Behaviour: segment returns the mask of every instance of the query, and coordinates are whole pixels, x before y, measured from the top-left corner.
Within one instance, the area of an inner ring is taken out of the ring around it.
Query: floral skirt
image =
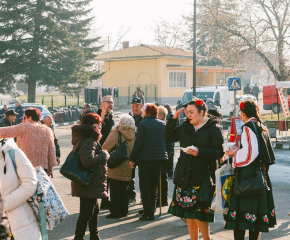
[[[271,182],[267,173],[266,174],[266,179],[270,190],[258,195],[247,197],[240,197],[234,194],[232,194],[230,202],[230,206],[228,214],[226,218],[226,224],[224,228],[229,229],[249,230],[253,232],[259,231],[260,232],[268,232],[270,227],[271,229],[276,223],[276,215],[273,196],[272,191],[272,186]],[[257,169],[250,167],[246,167],[241,171],[241,175],[245,175],[250,174],[257,171]]]
[[[201,206],[196,200],[197,197],[199,192],[199,187],[192,187],[182,188],[177,186],[176,185],[174,189],[172,201],[169,208],[168,213],[178,217],[193,219],[197,219],[201,221],[209,222],[213,222],[214,220],[214,211],[212,210],[208,207]]]

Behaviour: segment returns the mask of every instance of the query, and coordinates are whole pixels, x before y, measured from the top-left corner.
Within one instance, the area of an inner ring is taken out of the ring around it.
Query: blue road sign
[[[229,78],[228,81],[229,91],[241,90],[241,79],[239,78]]]

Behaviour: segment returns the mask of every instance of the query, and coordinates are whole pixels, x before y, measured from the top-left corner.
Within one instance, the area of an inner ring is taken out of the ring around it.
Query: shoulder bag
[[[215,186],[211,177],[210,171],[211,170],[207,169],[205,176],[202,181],[202,183],[200,187],[198,196],[197,197],[197,202],[204,206],[211,206],[212,200],[214,195],[215,187]]]
[[[127,152],[127,141],[121,142],[121,134],[122,133],[118,132],[118,145],[114,151],[110,152],[110,156],[107,162],[108,167],[112,169],[116,168],[118,166],[124,162],[128,159]]]
[[[60,169],[60,173],[67,178],[76,183],[82,186],[87,187],[91,182],[94,176],[97,172],[96,168],[89,169],[83,166],[83,164],[82,164],[78,153],[74,151],[71,151],[67,157],[64,163]]]
[[[260,151],[260,136],[255,124],[253,123],[255,129],[255,133],[257,137],[259,149],[260,163],[260,168],[256,176],[257,177],[239,180],[238,176],[238,170],[237,168],[236,175],[234,185],[234,194],[243,197],[258,195],[269,189],[265,178],[264,172],[262,168],[262,161]]]

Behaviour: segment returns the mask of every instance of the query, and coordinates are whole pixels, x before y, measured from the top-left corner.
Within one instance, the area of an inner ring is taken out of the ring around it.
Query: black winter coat
[[[149,116],[140,122],[137,129],[137,133],[134,145],[129,159],[133,162],[140,163],[138,162],[159,161],[168,160],[167,150],[166,147],[166,142],[164,137],[165,129],[165,122],[160,120],[155,116]]]
[[[101,131],[102,137],[100,141],[100,144],[103,145],[103,144],[107,138],[109,134],[110,133],[113,126],[115,125],[113,115],[114,114],[110,113],[105,115],[105,118],[102,124],[102,129]],[[102,111],[100,108],[97,112],[98,115],[101,116]]]
[[[11,123],[7,117],[3,117],[0,121],[0,127],[7,127],[15,125],[15,123]]]
[[[142,115],[136,115],[136,116],[132,114],[134,113],[130,112],[129,111],[129,115],[132,116],[135,122],[135,126],[138,127],[138,125],[144,118],[143,119]]]
[[[165,137],[167,141],[180,141],[180,147],[187,147],[193,145],[197,147],[199,151],[198,156],[194,156],[181,151],[180,152],[180,156],[177,163],[174,174],[174,184],[180,187],[195,186],[200,186],[207,169],[209,168],[214,181],[215,178],[216,160],[221,158],[224,155],[223,150],[223,136],[220,128],[217,124],[217,120],[210,117],[205,125],[196,131],[193,125],[189,121],[188,119],[180,125],[176,127],[177,120],[170,117],[166,124]]]
[[[97,141],[99,136],[92,126],[83,124],[79,125],[72,126],[72,144],[75,146],[77,143],[77,146],[75,150],[79,155],[80,160],[83,166],[89,169],[96,168],[97,172],[94,176],[92,182],[86,187],[76,184],[78,183],[71,182],[72,190],[72,196],[91,198],[102,198],[107,197],[107,162],[109,155],[107,152],[103,151],[101,146]]]

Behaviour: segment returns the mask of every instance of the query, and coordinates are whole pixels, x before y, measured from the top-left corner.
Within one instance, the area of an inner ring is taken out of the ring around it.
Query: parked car
[[[196,97],[205,100],[209,98],[213,100],[214,105],[218,107],[217,109],[220,111],[223,116],[228,116],[230,112],[233,108],[234,100],[234,93],[233,91],[229,91],[227,86],[207,86],[203,87],[197,87],[196,90]],[[177,102],[177,105],[176,110],[181,109],[182,105],[192,100],[193,96],[193,94],[192,89],[189,89],[184,92],[182,99]]]
[[[277,91],[276,85],[269,85],[263,87],[263,109],[266,110],[272,110],[274,114],[275,113],[279,113],[280,111],[280,100]],[[288,106],[290,106],[290,88],[287,89],[288,97]]]
[[[44,116],[49,115],[53,116],[48,110],[45,105],[44,105],[37,103],[24,103],[22,104],[21,104],[25,109],[29,107],[35,107],[39,109],[41,111],[42,115],[40,120],[43,120]],[[8,110],[13,109],[14,109],[15,111],[16,107],[13,103],[13,105],[8,105]],[[54,122],[53,123],[54,125]]]

